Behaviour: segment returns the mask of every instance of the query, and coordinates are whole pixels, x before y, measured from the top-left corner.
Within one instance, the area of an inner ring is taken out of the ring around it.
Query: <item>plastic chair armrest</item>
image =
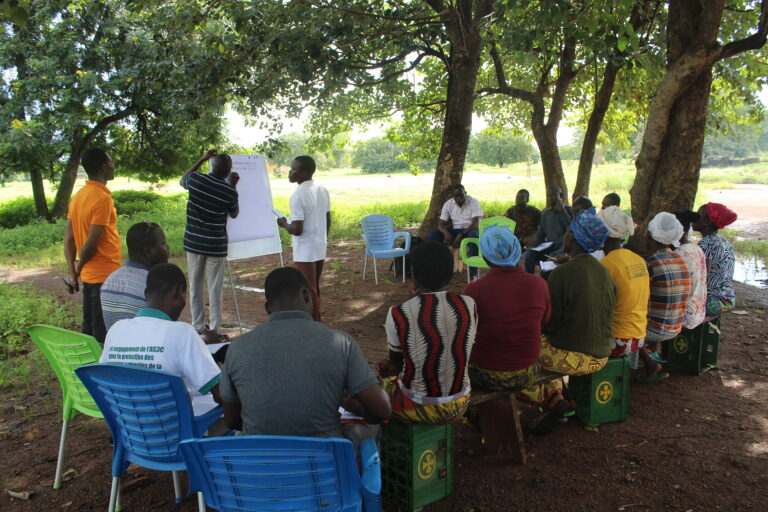
[[[368,493],[378,496],[381,491],[381,467],[379,455],[375,440],[372,438],[367,438],[362,441],[359,446],[359,452],[362,465],[362,473],[361,478],[364,490]]]
[[[398,238],[403,236],[405,244],[404,248],[407,254],[409,252],[411,243],[411,237],[410,233],[404,232],[394,232],[393,235],[393,243]]]
[[[466,264],[469,257],[467,253],[467,249],[470,244],[477,246],[479,251],[479,238],[463,238],[460,245],[460,256],[463,262]]]
[[[214,423],[223,416],[223,407],[219,405],[209,411],[193,418],[195,430],[195,435],[198,437],[202,437],[206,430]]]

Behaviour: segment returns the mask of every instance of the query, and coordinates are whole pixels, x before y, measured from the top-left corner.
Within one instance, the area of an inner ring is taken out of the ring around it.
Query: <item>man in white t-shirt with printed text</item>
[[[184,381],[191,399],[195,417],[206,413],[220,402],[218,391],[221,373],[208,348],[192,325],[177,320],[186,304],[187,281],[183,271],[174,264],[161,263],[152,267],[147,276],[146,293],[147,307],[140,309],[134,318],[119,320],[108,331],[100,362],[120,364],[164,371],[180,375]]]
[[[320,322],[320,289],[319,284],[327,249],[327,241],[331,223],[330,200],[327,190],[312,179],[317,166],[310,156],[298,156],[293,160],[289,173],[289,182],[299,184],[290,201],[290,222],[284,217],[277,220],[278,225],[288,231],[292,236],[293,257],[294,265],[303,275],[308,282],[313,301],[313,319]]]

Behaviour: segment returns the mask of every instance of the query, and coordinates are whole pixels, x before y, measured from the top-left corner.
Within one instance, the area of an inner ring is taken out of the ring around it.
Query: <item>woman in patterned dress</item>
[[[683,328],[688,329],[693,329],[702,323],[706,315],[707,291],[707,258],[699,245],[688,240],[691,224],[698,221],[699,217],[697,213],[690,210],[674,211],[675,216],[682,225],[684,230],[680,241],[680,245],[675,251],[685,262],[690,274],[691,284],[691,290],[687,300]]]
[[[700,219],[693,224],[694,230],[700,232],[703,237],[699,244],[706,257],[708,275],[707,280],[707,293],[706,312],[708,317],[716,316],[731,310],[735,304],[735,294],[732,283],[735,264],[735,253],[732,245],[725,238],[718,234],[718,230],[730,225],[737,219],[737,214],[722,204],[710,202],[700,207],[698,212]]]

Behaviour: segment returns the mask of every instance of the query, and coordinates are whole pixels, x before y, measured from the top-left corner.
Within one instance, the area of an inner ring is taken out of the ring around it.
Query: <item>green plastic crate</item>
[[[695,375],[700,375],[713,368],[717,368],[720,336],[720,318],[718,317],[711,321],[703,323],[692,330],[684,330],[675,338],[669,342],[668,351],[668,366],[672,369]]]
[[[625,421],[628,415],[629,361],[627,357],[611,358],[603,369],[595,373],[583,376],[573,376],[569,378],[569,390],[576,403],[576,416],[585,424],[589,426],[596,426],[605,423]]]
[[[412,512],[450,495],[453,490],[453,425],[425,425],[421,424],[405,425],[392,422],[383,426],[381,439],[382,497],[391,506]]]

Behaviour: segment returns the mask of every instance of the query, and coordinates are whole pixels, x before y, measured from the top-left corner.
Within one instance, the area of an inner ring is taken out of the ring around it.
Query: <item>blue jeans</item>
[[[428,240],[432,241],[443,242],[445,241],[445,235],[439,230],[434,230],[428,234]],[[474,245],[469,245],[467,249],[467,254],[469,257],[478,255],[477,247]],[[479,238],[479,233],[478,229],[474,229],[467,234],[464,238]],[[478,271],[477,267],[469,267],[470,280],[474,279],[477,275]],[[454,238],[458,235],[463,233],[464,229],[449,229],[449,231]]]

